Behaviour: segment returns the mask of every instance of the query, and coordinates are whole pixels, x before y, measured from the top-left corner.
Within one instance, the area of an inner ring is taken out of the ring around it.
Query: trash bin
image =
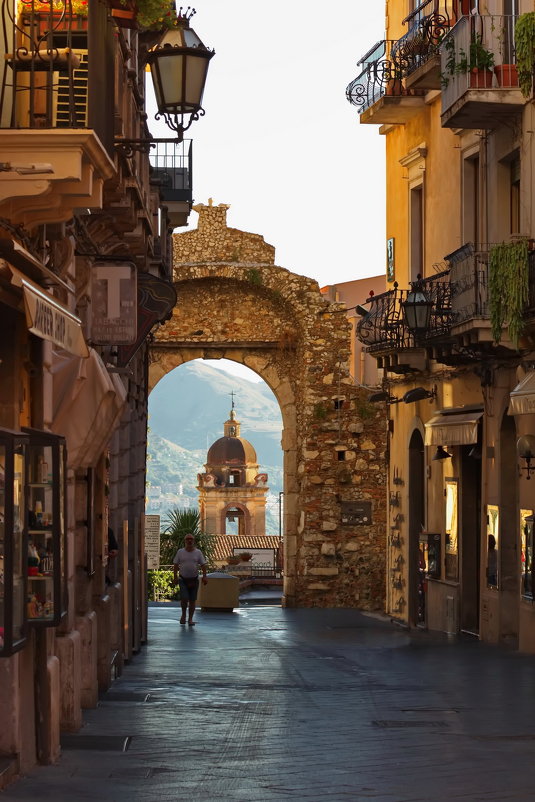
[[[208,582],[205,586],[201,581],[199,590],[198,605],[203,610],[215,610],[219,611],[226,610],[232,611],[234,608],[239,606],[239,579],[235,576],[230,575],[222,572],[214,572],[207,575]]]

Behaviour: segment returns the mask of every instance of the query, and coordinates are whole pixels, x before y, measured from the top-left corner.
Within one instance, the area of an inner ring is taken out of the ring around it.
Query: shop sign
[[[134,264],[129,262],[107,261],[109,262],[97,262],[92,269],[92,303],[91,338],[93,343],[103,345],[129,345],[135,341],[137,333],[137,291],[136,268]]]
[[[81,321],[55,298],[47,293],[40,287],[10,265],[12,276],[12,283],[22,288],[23,292],[27,325],[30,332],[41,338],[52,342],[61,348],[77,356],[87,358],[90,354],[83,333]]]
[[[152,570],[157,570],[160,565],[160,515],[152,514],[154,515],[145,515],[145,551],[147,558],[147,569]]]

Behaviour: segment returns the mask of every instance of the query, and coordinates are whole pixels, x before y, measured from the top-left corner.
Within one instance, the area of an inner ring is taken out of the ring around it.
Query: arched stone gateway
[[[366,402],[367,393],[356,387],[349,375],[350,331],[343,305],[327,302],[315,281],[274,265],[274,250],[261,236],[226,227],[227,205],[214,206],[210,203],[193,207],[199,214],[199,229],[174,236],[174,276],[178,299],[172,318],[156,332],[151,348],[150,389],[165,375],[178,366],[195,358],[236,360],[257,372],[271,388],[280,403],[283,421],[282,447],[284,454],[284,602],[286,606],[357,607],[371,610],[384,609],[385,577],[385,441],[384,416]]]

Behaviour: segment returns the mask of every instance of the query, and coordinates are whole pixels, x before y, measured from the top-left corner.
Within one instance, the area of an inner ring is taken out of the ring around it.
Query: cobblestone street
[[[86,711],[84,729],[63,739],[63,755],[58,765],[40,768],[7,789],[2,798],[27,802],[35,800],[121,802],[154,802],[158,800],[193,800],[247,802],[374,800],[401,802],[451,800],[535,800],[535,683],[535,659],[470,640],[456,640],[420,632],[410,634],[385,619],[348,610],[296,610],[264,605],[241,608],[233,614],[199,612],[195,628],[179,627],[179,608],[161,605],[149,607],[149,643],[131,662],[95,710]]]

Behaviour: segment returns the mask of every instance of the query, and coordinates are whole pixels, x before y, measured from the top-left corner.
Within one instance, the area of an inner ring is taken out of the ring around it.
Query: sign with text
[[[137,332],[137,291],[136,268],[134,264],[129,262],[111,262],[97,262],[92,269],[92,307],[91,338],[94,343],[104,345],[112,344],[117,345],[131,344],[136,340]]]
[[[159,568],[160,564],[160,515],[152,514],[145,516],[145,552],[147,556],[147,568],[150,570]]]
[[[372,501],[345,501],[341,503],[341,523],[348,525],[372,525]]]

